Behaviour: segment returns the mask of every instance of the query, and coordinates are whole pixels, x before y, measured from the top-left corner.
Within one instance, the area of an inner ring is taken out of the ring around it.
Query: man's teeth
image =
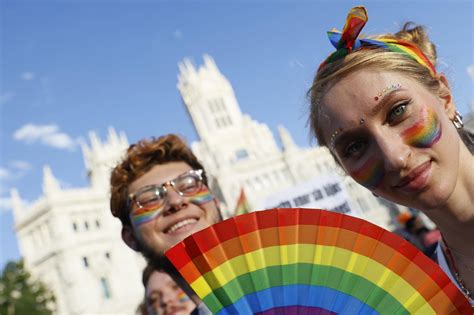
[[[184,220],[179,222],[175,224],[168,229],[168,233],[171,233],[186,225],[191,224],[197,221],[196,219],[186,219]]]

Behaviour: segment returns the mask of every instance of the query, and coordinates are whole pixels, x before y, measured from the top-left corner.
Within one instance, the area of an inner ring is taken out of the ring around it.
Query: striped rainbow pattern
[[[373,157],[365,162],[360,168],[350,173],[351,177],[352,177],[358,182],[369,189],[373,189],[377,187],[381,183],[383,179],[385,174],[382,161]]]
[[[133,211],[131,215],[131,219],[134,226],[139,226],[147,223],[152,221],[160,215],[163,209],[163,204],[158,207],[150,208],[142,207],[144,208],[138,208]],[[199,192],[191,196],[185,197],[191,202],[197,205],[201,205],[211,201],[215,198],[210,192],[208,188],[203,184]]]
[[[138,208],[133,211],[131,215],[131,220],[133,225],[138,227],[139,226],[147,223],[152,221],[161,214],[163,206],[158,206],[160,207],[148,208]]]
[[[436,113],[430,108],[423,107],[421,114],[423,117],[412,126],[402,132],[402,137],[406,143],[417,147],[424,148],[429,148],[439,140],[442,134],[441,130],[441,126],[438,120]]]
[[[472,310],[466,299],[438,266],[414,247],[394,234],[361,219],[328,211],[309,209],[274,209],[249,213],[223,221],[190,236],[169,250],[166,255],[212,312],[216,314],[295,314],[304,312],[308,314],[361,313],[366,314],[391,313],[404,314],[416,313],[423,314],[469,314]]]
[[[210,192],[206,185],[202,185],[202,186],[201,190],[197,193],[191,196],[188,196],[189,201],[195,204],[200,205],[204,204],[213,200],[215,198],[214,197]]]
[[[348,14],[342,33],[334,30],[326,32],[331,43],[337,50],[330,54],[319,66],[318,71],[324,66],[344,57],[348,54],[363,47],[370,47],[370,46],[383,48],[389,51],[401,53],[416,61],[420,64],[428,68],[433,77],[436,73],[435,67],[422,51],[415,44],[405,40],[390,38],[384,38],[372,39],[366,38],[356,39],[367,22],[368,18],[366,9],[362,6],[358,6],[351,9]]]

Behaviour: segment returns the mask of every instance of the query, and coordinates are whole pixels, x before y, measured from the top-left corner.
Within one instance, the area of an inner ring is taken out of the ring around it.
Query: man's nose
[[[166,211],[173,212],[181,210],[181,209],[186,203],[186,198],[179,193],[172,185],[167,185],[166,198],[167,207],[165,209]]]

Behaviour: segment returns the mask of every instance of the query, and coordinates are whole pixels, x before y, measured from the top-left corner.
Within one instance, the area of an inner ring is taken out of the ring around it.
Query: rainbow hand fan
[[[274,209],[244,214],[218,223],[192,235],[165,253],[168,258],[214,314],[368,314],[471,314],[471,307],[467,300],[439,267],[409,243],[392,233],[361,219],[329,211],[309,209]]]

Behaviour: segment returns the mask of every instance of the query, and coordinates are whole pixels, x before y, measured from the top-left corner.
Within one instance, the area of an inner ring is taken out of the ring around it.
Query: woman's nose
[[[384,162],[384,167],[387,172],[394,171],[399,171],[406,168],[408,165],[409,159],[411,155],[411,149],[409,145],[405,144],[403,140],[400,136],[401,135],[385,133],[377,137],[376,141],[380,151],[381,158]]]

